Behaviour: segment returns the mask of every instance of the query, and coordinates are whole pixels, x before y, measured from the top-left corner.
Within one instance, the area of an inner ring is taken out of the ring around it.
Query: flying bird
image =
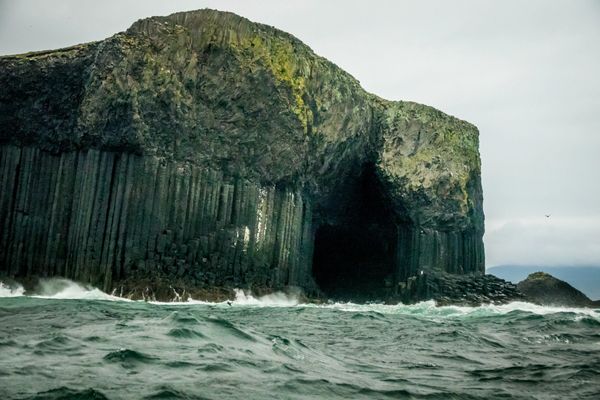
[[[548,218],[552,215],[550,214],[545,214],[545,217]]]

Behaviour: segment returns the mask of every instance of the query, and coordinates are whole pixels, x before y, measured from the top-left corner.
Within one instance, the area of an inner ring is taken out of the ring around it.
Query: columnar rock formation
[[[0,272],[12,276],[63,276],[98,285],[107,291],[133,276],[179,279],[197,286],[260,287],[277,288],[292,286],[329,293],[374,293],[383,288],[392,294],[399,283],[423,270],[438,270],[456,274],[483,273],[483,220],[477,128],[425,105],[383,100],[364,91],[356,80],[288,34],[229,13],[202,10],[140,20],[128,30],[103,41],[62,49],[0,58],[0,232]]]

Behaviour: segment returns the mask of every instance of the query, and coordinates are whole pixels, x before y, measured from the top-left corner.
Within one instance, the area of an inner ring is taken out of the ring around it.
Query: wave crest
[[[125,300],[125,299],[109,295],[94,287],[81,284],[67,279],[55,278],[50,279],[41,279],[32,296],[33,297],[53,299],[76,299],[99,300]]]
[[[543,315],[563,313],[568,313],[600,319],[600,310],[585,308],[579,308],[552,306],[543,306],[525,302],[515,302],[499,305],[487,304],[474,307],[470,306],[437,306],[435,300],[431,300],[410,305],[400,304],[395,305],[377,304],[335,303],[331,303],[320,305],[305,305],[308,307],[313,307],[330,308],[350,312],[376,312],[382,314],[400,314],[420,316],[443,317],[484,317],[508,314],[514,312],[523,312],[535,315]]]
[[[22,285],[18,284],[10,285],[4,283],[0,281],[0,298],[25,296],[29,297],[51,299],[72,299],[95,300],[112,300],[129,301],[126,299],[107,294],[98,289],[91,286],[78,283],[67,279],[59,278],[50,278],[48,279],[40,279],[35,289],[26,293]]]
[[[240,289],[234,289],[236,297],[232,304],[247,306],[257,306],[280,307],[289,307],[299,305],[300,301],[297,296],[281,292],[277,292],[259,297],[255,297],[250,293]]]
[[[179,305],[184,306],[197,305],[253,307],[291,307],[324,308],[338,310],[344,312],[367,313],[376,313],[381,317],[387,314],[399,314],[430,317],[434,318],[483,317],[508,314],[514,312],[525,312],[533,316],[563,313],[574,314],[578,319],[585,318],[600,322],[600,310],[587,308],[578,308],[554,306],[542,306],[525,302],[516,302],[500,305],[487,304],[476,307],[466,306],[439,306],[432,300],[410,305],[399,304],[391,305],[373,303],[365,304],[334,302],[323,304],[302,303],[297,295],[281,292],[276,292],[262,296],[255,296],[250,292],[234,288],[235,298],[230,301],[215,303],[190,299],[186,302],[150,302],[156,305]],[[26,295],[23,286],[16,283],[9,285],[0,281],[0,298],[26,296],[48,299],[64,299],[132,301],[128,299],[107,294],[96,288],[61,278],[41,279],[35,290]]]

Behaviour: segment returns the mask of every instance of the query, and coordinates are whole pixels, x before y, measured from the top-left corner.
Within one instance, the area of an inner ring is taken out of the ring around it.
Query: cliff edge
[[[230,287],[277,289],[293,286],[332,297],[339,295],[394,296],[403,282],[427,269],[453,274],[482,274],[484,270],[482,197],[477,128],[428,106],[408,102],[384,100],[363,90],[355,79],[287,33],[226,12],[200,10],[144,19],[106,40],[58,50],[0,57],[0,246],[0,274],[16,277],[61,276],[97,285],[105,290],[138,290],[132,282],[143,281],[151,285],[177,285],[201,288]]]

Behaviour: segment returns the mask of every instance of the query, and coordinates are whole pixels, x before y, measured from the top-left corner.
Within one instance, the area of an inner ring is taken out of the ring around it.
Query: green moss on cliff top
[[[306,93],[306,70],[301,69],[301,65],[295,54],[292,42],[281,40],[281,38],[276,38],[270,41],[266,41],[259,35],[249,38],[245,38],[239,43],[240,51],[248,53],[244,58],[254,60],[259,59],[272,74],[278,83],[288,86],[291,90],[293,95],[293,103],[289,105],[300,121],[306,131],[309,122],[313,120],[312,112],[305,103],[303,98]]]
[[[470,216],[482,230],[483,218],[481,210],[481,196],[479,183],[480,167],[478,132],[476,127],[466,122],[445,114],[434,108],[411,102],[386,103],[383,134],[384,144],[380,159],[381,167],[390,181],[395,182],[398,196],[423,198],[424,207],[419,208],[413,218],[425,223],[441,210],[448,215],[457,215]],[[473,180],[477,180],[478,185],[473,185]]]

